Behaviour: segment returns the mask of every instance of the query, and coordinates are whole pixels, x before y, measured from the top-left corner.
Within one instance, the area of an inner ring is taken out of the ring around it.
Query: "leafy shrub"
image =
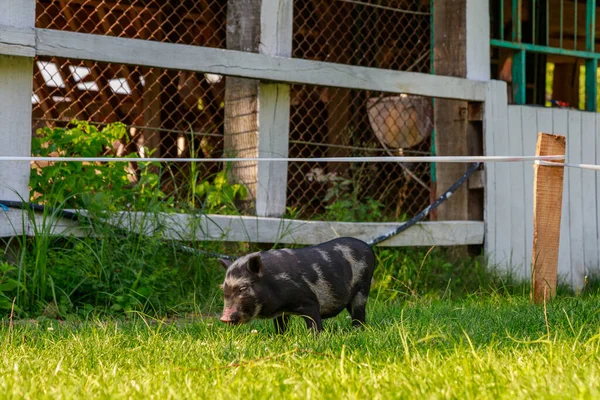
[[[227,180],[227,171],[221,171],[215,175],[212,183],[207,179],[196,185],[195,191],[197,195],[201,200],[203,204],[203,211],[207,213],[215,213],[224,215],[237,214],[239,213],[236,202],[244,200],[249,196],[246,187],[242,184],[230,184]]]
[[[16,268],[7,263],[6,261],[0,260],[0,310],[11,310],[13,303],[13,295],[17,288],[18,288],[19,284],[15,277]]]
[[[127,162],[88,163],[55,161],[45,166],[32,169],[30,182],[32,191],[32,200],[40,203],[61,204],[68,208],[85,208],[93,210],[105,210],[112,211],[130,208],[143,209],[158,200],[164,205],[169,204],[165,194],[160,191],[159,163],[138,162],[139,173],[135,176],[127,168]],[[127,139],[125,124],[118,123],[109,124],[100,130],[90,123],[82,121],[74,121],[67,127],[42,128],[38,130],[32,142],[32,155],[46,157],[53,155],[79,157],[111,156],[110,149],[115,142]],[[136,161],[135,155],[129,155],[132,161]]]

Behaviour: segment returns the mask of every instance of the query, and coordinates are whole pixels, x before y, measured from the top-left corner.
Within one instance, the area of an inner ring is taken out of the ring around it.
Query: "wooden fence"
[[[532,250],[533,222],[533,169],[531,164],[512,163],[506,164],[488,165],[486,209],[486,245],[493,262],[511,269],[521,278],[529,278]],[[497,117],[494,135],[486,137],[486,153],[498,155],[531,155],[535,153],[538,132],[553,133],[567,136],[566,157],[569,163],[600,164],[600,114],[573,110],[527,106],[503,106],[498,103],[495,107]],[[594,171],[566,168],[564,180],[558,274],[561,281],[569,284],[575,288],[583,288],[585,276],[600,271],[600,214],[600,175]]]
[[[354,89],[402,93],[480,103],[492,94],[503,90],[503,84],[489,86],[486,82],[418,73],[403,72],[290,58],[289,52],[291,29],[291,0],[265,1],[270,4],[261,21],[261,30],[266,36],[261,39],[261,54],[151,41],[35,28],[35,0],[10,0],[3,3],[3,12],[0,19],[0,75],[3,81],[0,90],[0,139],[6,145],[0,146],[0,155],[29,156],[31,137],[31,105],[33,62],[34,56],[49,56],[219,74],[260,80],[259,157],[287,156],[289,123],[289,85],[295,83]],[[258,190],[256,200],[257,218],[238,218],[235,223],[245,225],[241,229],[246,229],[253,224],[260,227],[248,240],[278,241],[276,226],[289,223],[283,220],[276,222],[260,218],[272,215],[281,215],[285,209],[286,169],[267,161],[258,163]],[[384,244],[396,246],[422,244],[457,245],[483,243],[483,221],[458,222],[444,221],[422,224],[418,240],[411,234],[405,234]],[[352,227],[337,223],[296,221],[292,224],[309,226],[301,236],[295,236],[294,242],[313,243],[345,233],[368,239],[388,229],[389,224],[356,224]],[[0,198],[8,200],[28,199],[29,162],[4,163],[0,169]],[[15,229],[31,232],[29,223],[9,224],[6,214],[0,222],[0,235],[15,234]],[[211,218],[230,227],[231,218]],[[230,237],[220,234],[218,238],[226,240],[240,240],[233,233]]]

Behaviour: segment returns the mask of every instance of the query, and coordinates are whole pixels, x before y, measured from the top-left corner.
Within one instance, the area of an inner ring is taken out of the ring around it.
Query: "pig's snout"
[[[225,323],[232,324],[236,324],[240,322],[240,319],[237,310],[234,308],[225,308],[222,315],[220,318],[221,321]]]

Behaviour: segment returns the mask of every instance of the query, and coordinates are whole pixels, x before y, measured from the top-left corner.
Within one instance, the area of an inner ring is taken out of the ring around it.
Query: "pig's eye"
[[[241,292],[243,292],[247,290],[247,286],[241,286],[243,287],[239,287],[238,291]]]

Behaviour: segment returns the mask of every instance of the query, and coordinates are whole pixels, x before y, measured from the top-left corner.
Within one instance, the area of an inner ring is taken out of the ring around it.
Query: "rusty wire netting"
[[[292,89],[290,157],[338,157],[371,156],[429,155],[432,120],[431,99],[416,96],[400,95],[341,89],[312,87],[303,85],[294,85]],[[288,204],[307,216],[317,215],[335,218],[342,214],[347,220],[370,212],[382,219],[398,219],[415,214],[427,205],[430,197],[430,176],[429,165],[424,163],[399,164],[395,163],[356,163],[352,164],[291,162],[289,166],[288,179],[291,183],[288,187]]]
[[[426,73],[430,71],[430,0],[334,0],[330,1],[294,0],[294,17],[293,57],[364,66]],[[398,155],[400,147],[405,154],[429,154],[432,113],[430,100],[417,97],[295,85],[292,90],[291,156],[315,157],[326,156]],[[359,200],[363,210],[376,212],[379,206],[384,218],[396,219],[413,215],[428,204],[430,193],[430,166],[423,164],[389,164],[337,165],[290,163],[288,178],[292,183],[288,188],[288,205],[296,207],[306,215],[317,215],[334,218],[344,213],[336,209],[336,205],[354,208]],[[346,218],[357,217],[351,213]]]
[[[153,0],[129,0],[125,1],[109,0],[37,0],[36,9],[36,27],[122,37],[223,48],[225,43],[226,0],[181,0],[175,1]]]
[[[347,64],[407,71],[430,72],[430,0],[294,0],[294,33],[293,56],[298,57]]]
[[[225,76],[65,59],[39,57],[35,63],[33,103],[34,127],[63,126],[73,118],[98,123],[122,122],[128,126],[129,140],[114,144],[114,155],[125,155],[151,149],[154,156],[165,157],[197,156],[218,158],[223,155],[225,120]],[[432,123],[431,101],[420,97],[299,85],[291,85],[290,157],[296,157],[429,154]],[[429,72],[430,62],[429,0],[356,1],[352,0],[315,1],[295,0],[293,56],[374,67]],[[430,172],[427,164],[340,164],[289,163],[287,205],[295,216],[306,218],[353,219],[365,217],[358,214],[344,214],[339,208],[347,207],[373,213],[374,219],[397,219],[413,215],[428,204],[430,193]],[[37,0],[37,27],[225,48],[226,2],[219,0],[191,1]],[[166,193],[174,193],[187,174],[186,164],[172,168],[162,185]],[[201,180],[218,171],[223,166],[212,162],[203,171]]]

